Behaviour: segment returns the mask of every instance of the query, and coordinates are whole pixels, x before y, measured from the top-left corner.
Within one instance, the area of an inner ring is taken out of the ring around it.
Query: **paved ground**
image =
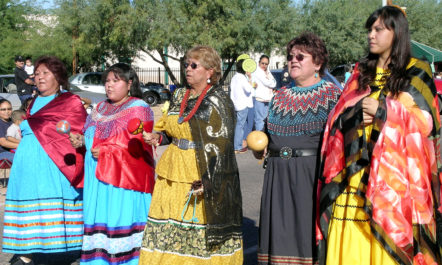
[[[248,265],[257,264],[256,254],[258,238],[259,208],[264,171],[262,167],[249,151],[243,154],[236,155],[240,173],[240,177],[243,200],[243,213],[244,217],[243,221],[244,243],[244,264]],[[53,256],[52,254],[49,260],[47,256],[41,255],[37,257],[38,261],[37,264],[46,264],[61,265],[65,264],[75,265],[79,264],[77,259],[78,253],[71,253],[71,255],[65,255]],[[3,227],[3,216],[6,188],[2,187],[0,182],[0,244]],[[7,253],[0,253],[0,265],[8,265],[12,255]],[[162,115],[159,107],[154,107],[155,121]],[[158,157],[160,157],[165,148],[160,146],[157,150]],[[0,170],[0,181],[4,172]]]

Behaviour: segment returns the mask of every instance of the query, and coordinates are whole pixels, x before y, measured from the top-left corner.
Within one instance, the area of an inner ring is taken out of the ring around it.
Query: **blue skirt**
[[[39,252],[46,253],[66,252],[81,249],[83,228],[82,197],[82,192],[72,187],[67,179],[49,157],[33,133],[27,121],[22,121],[21,128],[23,137],[16,151],[14,161],[11,169],[5,204],[3,242],[2,247],[4,252],[23,254]],[[35,101],[32,112],[36,111],[54,98],[52,97],[39,98]]]
[[[85,139],[87,151],[85,161],[84,208],[84,231],[81,264],[138,264],[138,260],[144,228],[146,223],[151,200],[151,194],[120,188],[103,182],[97,179],[95,175],[97,160],[93,158],[90,149],[92,145],[95,127],[89,127],[85,134]]]

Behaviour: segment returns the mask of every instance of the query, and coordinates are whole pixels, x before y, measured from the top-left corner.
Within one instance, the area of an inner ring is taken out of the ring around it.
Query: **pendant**
[[[178,124],[182,124],[184,119],[183,117],[179,117],[178,122]]]

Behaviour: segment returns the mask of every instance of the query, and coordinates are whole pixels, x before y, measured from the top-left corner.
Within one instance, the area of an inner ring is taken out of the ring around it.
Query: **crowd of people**
[[[256,72],[248,72],[243,59],[238,59],[229,97],[219,83],[221,76],[221,58],[213,47],[196,46],[186,52],[184,64],[188,86],[176,89],[168,107],[154,124],[153,110],[141,98],[140,83],[134,70],[128,64],[118,63],[108,68],[103,75],[107,99],[99,103],[88,116],[79,97],[67,91],[68,81],[66,68],[57,57],[41,56],[35,64],[33,81],[28,75],[21,85],[37,85],[38,94],[28,102],[27,88],[21,90],[24,110],[12,112],[11,102],[0,98],[0,159],[5,158],[15,149],[5,204],[2,251],[16,254],[11,265],[34,264],[34,253],[55,253],[80,252],[80,264],[243,264],[242,207],[239,173],[235,155],[246,151],[245,137],[253,128],[268,135],[268,144],[264,151],[254,151],[255,158],[266,159],[259,227],[258,264],[441,264],[442,241],[440,131],[439,105],[429,64],[411,56],[408,24],[405,14],[399,7],[387,6],[374,11],[366,21],[369,53],[354,66],[343,90],[327,78],[328,51],[325,44],[317,34],[306,32],[290,40],[286,46],[287,68],[291,83],[277,89],[275,79],[268,70],[269,56],[261,55]],[[169,145],[155,166],[153,157],[154,149],[160,145]],[[60,120],[69,125],[69,131],[56,132]],[[139,123],[135,131],[127,129],[134,121]],[[17,69],[21,67],[23,58],[16,58]]]

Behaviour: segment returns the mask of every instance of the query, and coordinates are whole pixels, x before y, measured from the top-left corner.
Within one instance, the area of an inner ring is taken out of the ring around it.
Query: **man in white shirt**
[[[251,78],[251,74],[245,72],[242,68],[242,64],[244,60],[239,60],[236,65],[237,72],[235,74],[232,78],[230,85],[230,96],[234,105],[236,113],[236,122],[234,140],[234,145],[235,153],[242,153],[247,151],[246,147],[243,148],[242,145],[246,120],[248,112],[248,108],[252,108],[253,106],[252,90],[253,90]]]
[[[268,69],[269,61],[269,57],[266,55],[262,55],[259,60],[259,64],[256,70],[252,75],[252,80],[256,83],[255,100],[254,104],[255,112],[255,119],[254,117],[255,125],[255,130],[263,130],[264,126],[264,121],[268,114],[269,103],[273,96],[273,90],[276,86],[276,81],[273,76]]]

